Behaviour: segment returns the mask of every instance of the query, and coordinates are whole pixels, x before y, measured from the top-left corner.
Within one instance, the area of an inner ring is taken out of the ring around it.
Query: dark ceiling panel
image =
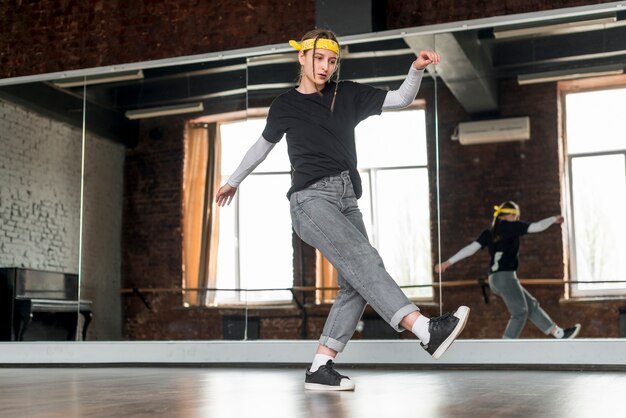
[[[289,62],[287,63],[281,63],[262,65],[257,65],[248,67],[247,76],[249,85],[269,84],[278,83],[296,83],[298,78],[299,66],[296,62]]]
[[[351,44],[347,46],[350,53],[377,51],[397,50],[410,48],[402,38],[398,38],[394,39],[372,42],[366,42],[355,44]]]
[[[180,64],[156,68],[152,68],[143,70],[146,79],[153,79],[172,76],[179,77],[186,74],[191,75],[195,73],[202,72],[213,69],[247,64],[245,58],[236,58],[234,59],[226,59],[222,60],[187,64]]]
[[[608,29],[567,34],[497,42],[493,46],[493,65],[500,68],[521,66],[525,67],[536,64],[565,61],[573,61],[592,57],[599,58],[606,54],[626,54],[626,27],[617,27]]]
[[[342,61],[340,77],[343,79],[359,79],[377,77],[400,76],[405,76],[408,72],[412,63],[415,59],[414,53],[406,53],[408,54],[358,59],[346,59]]]

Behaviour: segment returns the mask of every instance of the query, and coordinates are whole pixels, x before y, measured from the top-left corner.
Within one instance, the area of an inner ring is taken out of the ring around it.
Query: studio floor
[[[372,368],[337,368],[353,379],[356,384],[355,392],[329,393],[305,391],[303,387],[303,367],[255,367],[249,368],[192,366],[184,367],[57,367],[50,368],[30,367],[0,368],[0,416],[11,417],[287,417],[335,418],[352,417],[366,418],[407,417],[621,417],[625,416],[626,373],[609,371],[472,370],[412,370]]]

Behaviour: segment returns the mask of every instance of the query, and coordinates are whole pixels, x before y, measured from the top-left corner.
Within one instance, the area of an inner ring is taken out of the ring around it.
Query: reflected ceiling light
[[[245,88],[240,88],[238,89],[226,90],[217,92],[215,93],[211,93],[199,96],[196,96],[196,98],[201,99],[207,99],[219,97],[233,96],[246,94],[248,90]]]
[[[204,107],[202,102],[198,102],[196,103],[158,107],[141,109],[126,111],[125,116],[131,120],[173,115],[203,111]]]
[[[355,78],[350,80],[352,81],[364,84],[379,83],[395,81],[402,81],[406,79],[408,77],[405,75],[398,75],[394,76],[384,76],[380,77],[360,78]]]
[[[572,33],[594,30],[604,29],[606,24],[615,24],[618,19],[614,16],[610,17],[581,21],[555,24],[551,25],[537,26],[524,28],[508,29],[494,29],[493,34],[496,39],[502,39],[526,37],[541,35],[552,35]]]
[[[408,55],[416,55],[412,48],[405,48],[403,49],[386,50],[378,51],[373,51],[351,52],[349,51],[342,56],[343,58],[348,59],[358,59],[373,58],[386,57]]]
[[[268,65],[272,64],[289,63],[295,63],[298,61],[297,54],[291,52],[284,54],[276,54],[264,56],[249,57],[247,60],[247,66],[251,67],[258,66]]]
[[[79,87],[85,85],[92,85],[109,83],[132,80],[143,79],[144,77],[143,70],[138,70],[134,71],[131,71],[87,77],[72,78],[70,79],[53,81],[53,84],[61,88]]]
[[[295,83],[268,83],[264,84],[252,84],[248,86],[248,90],[251,91],[265,90],[280,89],[288,89],[293,87],[297,84]]]
[[[583,68],[577,70],[573,69],[538,73],[521,75],[518,76],[518,85],[524,85],[533,84],[557,81],[593,77],[624,74],[624,69],[622,65],[615,65],[613,66],[591,67],[585,69]]]

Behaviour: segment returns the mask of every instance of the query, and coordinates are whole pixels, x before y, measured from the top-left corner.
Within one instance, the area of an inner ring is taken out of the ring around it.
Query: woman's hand
[[[555,223],[557,224],[561,224],[565,221],[564,220],[563,216],[560,215],[556,215],[555,218],[556,218]]]
[[[418,55],[417,59],[413,63],[413,67],[418,70],[422,70],[426,68],[429,64],[438,64],[441,60],[441,56],[437,53],[433,51],[427,50],[422,50]]]
[[[216,194],[215,200],[218,206],[222,206],[229,205],[237,191],[237,188],[233,187],[227,183],[221,187]]]
[[[436,273],[442,273],[452,264],[448,261],[443,262],[443,263],[435,265],[434,269]]]

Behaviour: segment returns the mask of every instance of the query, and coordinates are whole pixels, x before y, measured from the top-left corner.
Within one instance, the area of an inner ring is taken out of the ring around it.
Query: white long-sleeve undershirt
[[[528,233],[535,233],[542,232],[549,228],[551,225],[555,223],[557,218],[554,216],[535,222],[531,223],[528,228]]]
[[[447,260],[451,265],[461,260],[469,257],[473,255],[477,252],[482,248],[481,244],[476,241],[474,241],[463,248]]]
[[[227,182],[230,186],[237,188],[240,184],[267,156],[276,144],[268,141],[261,135],[258,140],[254,143],[244,156],[241,162],[235,171],[230,177]]]
[[[424,70],[418,70],[411,66],[406,78],[398,90],[388,91],[385,97],[382,108],[383,110],[398,109],[406,107],[412,103],[416,96],[420,86]],[[267,156],[276,144],[268,141],[261,135],[247,152],[238,167],[228,180],[228,184],[233,187],[238,187],[241,183]]]
[[[387,92],[382,108],[384,110],[401,109],[410,105],[415,98],[419,89],[424,72],[424,70],[418,70],[411,66],[406,78],[400,87],[396,90],[392,90]]]
[[[476,241],[474,241],[463,248],[447,260],[450,264],[454,264],[461,260],[469,257],[473,255],[477,252],[482,248],[481,244]],[[530,224],[528,228],[528,233],[534,233],[543,232],[556,222],[556,216],[550,217]]]

